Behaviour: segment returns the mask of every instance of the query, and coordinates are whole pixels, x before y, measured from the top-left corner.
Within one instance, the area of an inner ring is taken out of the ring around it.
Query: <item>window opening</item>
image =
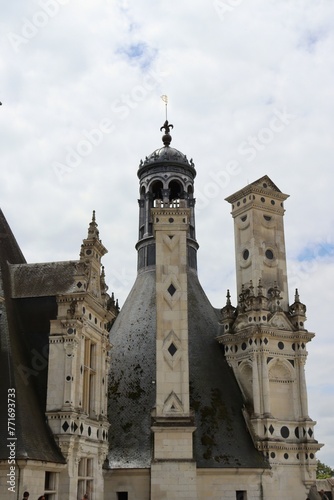
[[[117,500],[128,500],[128,492],[117,492]]]
[[[49,471],[46,471],[45,474],[44,488],[44,492],[45,500],[55,500],[57,497],[57,491],[58,473]]]
[[[95,384],[96,364],[96,344],[92,343],[90,339],[86,338],[85,340],[84,355],[84,368],[83,391],[83,409],[87,414],[91,414],[93,409],[94,393]]]
[[[171,181],[169,185],[170,193],[169,197],[169,201],[176,200],[182,198],[182,187],[179,182],[175,181]]]
[[[247,491],[243,491],[239,490],[240,491],[236,491],[236,500],[247,500]]]
[[[78,467],[78,499],[82,499],[86,493],[89,500],[92,500],[93,486],[93,459],[88,458],[84,457],[80,461]]]
[[[153,183],[151,188],[153,197],[153,200],[160,199],[161,199],[162,201],[163,197],[162,193],[163,185],[161,181],[157,181]]]

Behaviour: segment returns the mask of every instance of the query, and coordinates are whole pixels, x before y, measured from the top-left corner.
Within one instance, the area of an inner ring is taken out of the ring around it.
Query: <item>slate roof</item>
[[[19,264],[11,265],[10,267],[12,294],[13,298],[54,296],[60,294],[73,292],[75,287],[74,278],[75,267],[78,261],[65,261],[63,262],[40,263],[32,264]]]
[[[242,414],[243,399],[232,370],[227,363],[222,350],[215,338],[218,334],[218,311],[212,307],[199,282],[195,272],[189,271],[188,275],[189,357],[191,397],[191,405],[195,412],[194,456],[199,468],[221,468],[236,467],[257,468],[269,467],[263,455],[255,449]],[[109,403],[108,414],[111,425],[109,433],[110,439],[109,468],[149,468],[151,461],[152,438],[150,413],[155,403],[155,385],[151,382],[156,380],[155,345],[156,317],[155,306],[155,269],[138,275],[134,285],[110,332],[110,340],[113,345],[111,352],[112,361],[109,383]]]
[[[155,361],[155,343],[156,321],[155,296],[155,271],[140,273],[110,332],[110,341],[113,346],[111,350],[111,369],[108,390],[108,418],[111,424],[109,431],[110,448],[109,457],[109,466],[115,468],[146,468],[151,466],[151,417],[150,413],[155,403],[155,387],[152,382],[156,380]]]
[[[8,422],[7,405],[8,389],[15,389],[15,448],[16,459],[29,459],[60,463],[64,464],[65,460],[56,444],[45,419],[45,383],[47,363],[43,363],[43,353],[40,346],[48,344],[49,320],[54,310],[55,298],[40,298],[38,305],[35,300],[30,304],[31,308],[27,304],[11,298],[11,275],[10,268],[13,263],[25,267],[25,260],[2,212],[0,210],[0,293],[1,299],[0,306],[1,310],[0,325],[0,399],[2,403],[2,410],[0,414],[0,435],[4,438],[0,440],[0,459],[8,459],[7,437],[14,437],[8,435],[7,420]],[[35,317],[33,306],[37,312],[42,307],[43,313],[38,321],[31,322],[27,319]],[[32,365],[32,360],[37,352],[40,356],[40,366]],[[32,339],[29,338],[29,331],[32,335]]]

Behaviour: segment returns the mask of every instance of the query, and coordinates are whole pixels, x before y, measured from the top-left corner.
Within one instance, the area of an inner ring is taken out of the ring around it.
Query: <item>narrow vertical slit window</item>
[[[96,344],[92,343],[90,339],[86,338],[85,341],[84,360],[83,399],[83,410],[89,415],[91,415],[93,411],[93,407],[95,396],[95,386],[96,364]]]

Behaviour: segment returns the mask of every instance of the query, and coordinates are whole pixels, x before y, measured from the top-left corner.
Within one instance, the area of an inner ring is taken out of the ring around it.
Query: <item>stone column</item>
[[[308,419],[308,407],[307,390],[305,376],[305,368],[304,370],[305,363],[305,359],[301,358],[300,357],[297,361],[297,374],[299,385],[300,408],[300,414],[301,418]]]

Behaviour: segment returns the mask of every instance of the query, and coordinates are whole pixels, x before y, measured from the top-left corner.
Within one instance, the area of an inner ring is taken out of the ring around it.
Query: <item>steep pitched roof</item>
[[[112,345],[111,354],[111,368],[108,389],[108,418],[111,424],[109,432],[110,450],[108,458],[110,468],[149,468],[151,461],[151,417],[150,412],[155,403],[155,389],[154,382],[156,378],[155,347],[156,318],[155,299],[155,272],[146,272],[138,275],[134,285],[121,310],[111,330],[110,341]]]
[[[232,370],[227,364],[224,354],[216,340],[218,329],[218,314],[209,302],[194,272],[190,271],[188,277],[189,362],[190,372],[191,405],[195,412],[194,456],[198,467],[207,468],[250,467],[250,468],[269,467],[263,455],[256,450],[249,434],[242,414],[243,400]],[[155,403],[155,382],[156,376],[155,345],[156,319],[155,304],[155,270],[138,275],[135,283],[110,333],[112,363],[109,384],[109,403],[110,439],[109,466],[113,468],[149,468],[151,463],[152,444],[150,412]]]
[[[15,451],[16,459],[30,459],[61,463],[65,461],[55,442],[50,430],[46,424],[43,405],[38,390],[38,380],[39,371],[30,364],[32,355],[25,334],[28,324],[23,330],[20,321],[20,308],[18,303],[11,298],[10,264],[16,264],[25,265],[25,260],[19,247],[2,212],[0,212],[0,294],[1,298],[0,337],[0,400],[6,402],[9,394],[8,389],[15,389],[9,393],[15,396],[15,411]],[[14,437],[9,435],[7,426],[8,420],[7,411],[1,411],[0,416],[0,435],[6,437]],[[8,459],[7,439],[1,439],[0,444],[0,459]]]
[[[26,261],[18,244],[4,215],[0,208],[0,247],[1,255],[6,258],[10,262],[14,262],[25,263]]]
[[[27,264],[16,264],[10,266],[10,271],[12,294],[12,298],[41,297],[54,296],[60,294],[69,293],[75,291],[74,275],[76,266],[79,261],[66,261],[62,262],[41,263]]]

